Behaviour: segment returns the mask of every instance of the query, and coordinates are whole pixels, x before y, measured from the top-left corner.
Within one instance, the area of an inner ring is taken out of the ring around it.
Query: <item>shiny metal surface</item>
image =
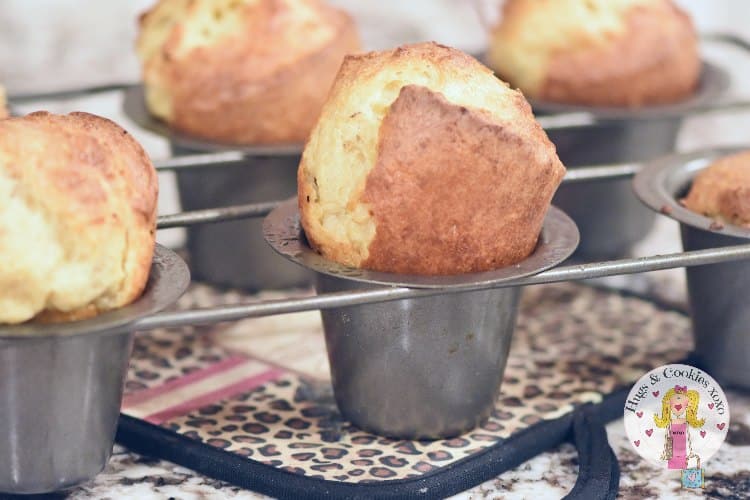
[[[506,362],[515,325],[520,288],[487,290],[322,310],[323,323],[335,397],[342,415],[361,428],[386,436],[407,439],[426,439],[455,436],[475,427],[488,416],[495,404]],[[318,274],[316,287],[319,293],[362,289],[362,283]]]
[[[148,286],[143,296],[132,305],[90,320],[54,325],[27,325],[3,328],[0,340],[0,493],[25,494],[53,492],[77,485],[90,479],[104,468],[111,454],[132,341],[135,320],[166,307],[179,298],[189,283],[187,268],[177,256],[165,249],[159,248],[155,257]]]
[[[489,287],[538,273],[562,262],[573,252],[578,241],[575,225],[566,215],[552,206],[548,212],[537,247],[532,255],[519,264],[494,271],[450,276],[413,276],[354,269],[326,260],[309,247],[300,227],[296,199],[281,203],[265,220],[264,235],[273,249],[290,260],[316,272],[316,289],[321,294],[360,290],[383,284],[455,291],[449,294],[325,309],[322,316],[335,397],[342,415],[360,427],[386,436],[408,439],[428,439],[455,436],[476,426],[488,416],[495,403],[514,331],[520,287],[460,292],[465,287]]]
[[[164,229],[178,227],[185,227],[204,224],[223,222],[241,219],[246,219],[256,217],[264,217],[280,204],[277,200],[268,202],[244,204],[240,205],[232,205],[225,207],[213,208],[183,212],[175,214],[163,215],[158,217],[157,225],[158,229]]]
[[[221,168],[237,163],[244,163],[249,158],[245,154],[239,151],[222,151],[224,152],[201,153],[187,154],[177,157],[172,157],[153,160],[153,163],[157,171],[174,171],[185,170],[195,168],[208,168],[212,167]]]
[[[747,301],[750,296],[750,262],[734,262],[690,268],[686,270],[695,344],[696,360],[712,376],[727,386],[750,389],[750,312]],[[682,224],[681,230],[683,245],[685,249],[700,249],[744,244],[750,242],[750,233],[745,239],[724,235]]]
[[[420,289],[397,287],[381,287],[369,290],[328,293],[313,297],[272,300],[234,305],[156,314],[138,321],[136,329],[141,330],[225,322],[248,318],[315,310],[321,310],[360,304],[371,304],[406,299],[455,293],[462,291],[532,285],[598,278],[617,275],[634,274],[680,267],[692,267],[750,259],[750,244],[736,246],[635,258],[594,263],[559,266],[532,276],[498,284],[463,288],[433,289]]]
[[[382,287],[369,290],[339,292],[304,298],[272,300],[260,302],[156,314],[138,321],[137,329],[146,329],[217,323],[247,318],[373,303],[379,303],[411,298],[424,297],[457,292],[459,288],[435,289],[420,289],[397,287]],[[466,286],[464,290],[476,290],[540,284],[639,273],[682,267],[691,267],[750,259],[750,244],[661,255],[561,266],[531,276],[497,284]],[[622,179],[641,169],[641,164],[607,166],[578,170],[585,175],[571,175],[570,182],[586,181],[609,176]],[[172,216],[176,222],[193,223],[191,212]],[[256,209],[259,213],[270,208],[259,204]],[[224,216],[220,211],[214,215],[215,220],[221,220]],[[682,209],[675,201],[674,207]],[[273,207],[281,203],[270,203]]]
[[[274,250],[289,260],[314,271],[335,277],[370,284],[382,284],[415,288],[438,288],[442,289],[470,287],[488,287],[538,273],[559,264],[570,256],[578,242],[578,233],[574,223],[563,212],[551,206],[546,216],[537,247],[532,255],[518,264],[491,271],[459,275],[441,276],[409,275],[380,272],[347,267],[324,258],[310,247],[299,224],[299,217],[296,198],[282,203],[266,217],[263,226],[263,233],[266,240]]]
[[[686,269],[695,343],[696,358],[703,368],[724,385],[750,389],[750,308],[746,299],[750,296],[750,261],[722,263]],[[734,247],[750,244],[750,229],[729,225],[719,228],[712,224],[712,220],[689,210],[679,204],[679,199],[685,195],[695,175],[720,157],[740,151],[736,148],[720,148],[706,151],[668,157],[649,166],[636,177],[634,184],[637,194],[648,206],[680,222],[684,250],[700,250],[709,248]]]
[[[559,121],[565,116],[588,116],[592,122],[588,124],[561,127],[546,123],[547,133],[554,144],[563,163],[570,169],[610,162],[619,163],[648,161],[671,153],[675,148],[678,133],[685,116],[713,109],[728,89],[729,81],[727,73],[719,67],[704,62],[700,87],[695,96],[677,104],[639,109],[597,108],[538,102],[532,102],[535,111],[544,114],[554,113],[550,119]],[[632,247],[646,235],[655,222],[655,214],[643,207],[633,195],[629,182],[625,180],[610,180],[598,182],[561,186],[552,202],[570,215],[579,227],[582,239],[576,254],[586,260],[617,258],[627,255]],[[540,116],[539,120],[544,127],[546,116]]]
[[[31,339],[0,340],[0,493],[25,494],[54,492],[88,481],[104,468],[111,454],[133,335],[127,332],[108,335],[66,336]]]
[[[138,86],[126,90],[123,105],[125,113],[138,124],[161,135],[170,141],[173,157],[157,167],[175,169],[182,208],[190,213],[191,226],[187,231],[187,246],[189,250],[191,270],[195,279],[219,285],[253,290],[290,288],[310,285],[312,278],[311,274],[279,257],[268,246],[262,238],[262,221],[247,216],[258,215],[254,206],[296,195],[296,174],[302,149],[302,145],[286,145],[261,147],[253,146],[242,147],[208,142],[187,136],[171,130],[167,125],[151,116],[144,104],[142,87]],[[170,221],[168,217],[160,219],[160,228],[184,225],[185,218],[178,215]],[[224,222],[207,224],[218,220],[218,215]]]
[[[147,330],[155,328],[169,328],[190,325],[205,325],[248,318],[327,309],[362,304],[369,304],[455,293],[462,291],[555,283],[629,274],[635,274],[681,267],[691,267],[750,259],[750,244],[736,246],[635,258],[592,263],[561,266],[524,278],[499,284],[446,289],[434,288],[418,289],[414,288],[382,287],[370,290],[330,293],[311,297],[271,300],[226,306],[154,314],[137,322],[136,330]]]
[[[188,230],[188,248],[190,253],[191,269],[196,279],[216,284],[253,290],[290,288],[310,285],[312,277],[310,272],[279,257],[264,241],[262,233],[262,219],[243,217],[252,214],[252,205],[250,211],[233,208],[222,211],[224,222],[191,226]],[[299,157],[256,157],[245,163],[228,166],[224,168],[194,169],[178,172],[177,177],[181,202],[185,210],[196,210],[207,209],[206,216],[216,212],[215,207],[225,207],[240,203],[266,203],[293,196],[296,192],[296,174]],[[227,221],[226,213],[233,211],[237,220]]]
[[[576,254],[586,260],[597,260],[623,257],[629,253],[630,249],[648,233],[655,221],[655,215],[640,204],[633,194],[628,179],[621,179],[561,185],[552,201],[575,220],[581,234],[581,242]],[[596,165],[605,161],[622,162],[636,162],[648,160],[671,153],[674,149],[681,124],[679,120],[636,122],[627,121],[599,124],[587,127],[549,130],[548,135],[557,148],[559,157],[571,172],[582,166]]]

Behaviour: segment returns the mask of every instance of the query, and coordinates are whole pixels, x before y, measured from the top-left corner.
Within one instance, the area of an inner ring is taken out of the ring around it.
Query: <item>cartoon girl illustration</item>
[[[687,469],[687,457],[696,457],[692,449],[689,428],[700,428],[705,424],[705,419],[698,419],[697,414],[699,403],[699,393],[695,390],[688,390],[686,386],[676,386],[668,390],[663,397],[661,416],[654,414],[654,421],[659,428],[666,428],[665,445],[661,460],[668,460],[668,469]]]

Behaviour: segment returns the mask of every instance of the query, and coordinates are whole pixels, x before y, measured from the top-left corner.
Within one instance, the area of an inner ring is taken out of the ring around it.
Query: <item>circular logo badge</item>
[[[730,414],[726,396],[716,381],[702,370],[687,365],[671,364],[654,369],[642,377],[631,390],[625,403],[624,416],[625,429],[631,444],[640,456],[657,466],[673,469],[699,468],[716,453],[724,441],[728,431]]]

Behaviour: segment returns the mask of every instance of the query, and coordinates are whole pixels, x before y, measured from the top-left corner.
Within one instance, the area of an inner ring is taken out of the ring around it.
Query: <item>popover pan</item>
[[[488,287],[541,272],[562,262],[573,252],[578,242],[578,232],[572,220],[554,206],[548,212],[538,244],[533,254],[519,264],[488,272],[450,276],[413,276],[352,269],[327,260],[310,248],[300,228],[296,199],[283,203],[265,219],[264,234],[273,249],[290,261],[315,272],[317,293],[365,289],[380,285],[449,289],[450,293],[429,297],[321,310],[335,396],[341,414],[360,428],[385,436],[408,439],[431,439],[455,436],[475,427],[488,416],[496,402],[516,321],[520,287],[493,289]],[[485,284],[489,289],[460,292],[461,287]]]

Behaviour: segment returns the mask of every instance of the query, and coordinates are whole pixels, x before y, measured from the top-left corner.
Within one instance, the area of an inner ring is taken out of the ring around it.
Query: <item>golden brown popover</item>
[[[723,222],[746,227],[750,225],[750,151],[745,151],[719,159],[710,166],[699,173],[695,178],[688,195],[683,201],[684,205],[693,211]]]
[[[153,8],[141,16],[137,50],[142,63],[147,105],[153,115],[165,121],[176,130],[198,137],[224,143],[243,144],[303,143],[317,118],[344,55],[359,50],[359,38],[353,21],[347,14],[318,0],[160,0]]]
[[[302,225],[310,244],[325,257],[346,265],[381,271],[430,275],[456,274],[489,270],[520,262],[534,250],[549,203],[566,170],[521,93],[511,89],[475,59],[455,49],[431,42],[347,57],[305,149],[298,173],[298,191]]]
[[[509,0],[504,4],[501,20],[491,34],[488,56],[489,64],[497,73],[530,98],[562,103],[598,106],[633,107],[671,103],[684,99],[694,93],[698,84],[701,66],[696,31],[689,17],[670,0]]]
[[[0,120],[0,262],[0,323],[18,323],[33,319],[45,321],[61,321],[81,319],[129,304],[141,295],[148,278],[154,245],[158,185],[155,169],[142,148],[127,132],[109,120],[85,113],[62,115],[39,112],[24,116]]]

